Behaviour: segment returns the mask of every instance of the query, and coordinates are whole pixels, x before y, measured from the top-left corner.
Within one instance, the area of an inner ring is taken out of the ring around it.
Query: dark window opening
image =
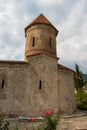
[[[42,88],[42,81],[40,79],[39,84],[39,90],[43,89]]]
[[[2,85],[1,87],[3,90],[4,86],[4,79],[2,81]]]
[[[33,37],[32,42],[32,47],[36,46],[35,45],[35,37]]]
[[[50,36],[49,47],[52,47],[52,42],[51,44],[52,40]]]

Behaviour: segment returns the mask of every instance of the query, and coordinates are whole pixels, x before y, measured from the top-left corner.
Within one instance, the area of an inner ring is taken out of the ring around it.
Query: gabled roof
[[[58,68],[61,69],[70,71],[74,73],[75,73],[75,71],[63,65],[59,64],[58,63]]]
[[[58,32],[57,30],[47,18],[42,14],[41,14],[33,20],[26,28],[25,26],[25,33],[27,29],[28,28],[35,24],[46,24],[51,26]]]

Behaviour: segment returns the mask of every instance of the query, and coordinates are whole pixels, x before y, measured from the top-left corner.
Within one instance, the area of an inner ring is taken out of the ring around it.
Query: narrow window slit
[[[2,85],[1,87],[3,90],[4,86],[4,79],[2,81]]]
[[[50,36],[49,47],[52,47],[51,42],[52,40]]]
[[[32,47],[36,46],[35,45],[35,37],[33,37],[32,42]]]
[[[42,88],[42,81],[40,79],[39,84],[39,90],[43,89]]]

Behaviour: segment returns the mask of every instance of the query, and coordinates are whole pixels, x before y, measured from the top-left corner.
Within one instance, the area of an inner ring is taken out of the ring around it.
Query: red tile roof
[[[41,14],[33,20],[25,29],[25,33],[27,29],[27,28],[35,24],[46,24],[52,26],[57,32],[57,30],[47,18],[42,14]]]

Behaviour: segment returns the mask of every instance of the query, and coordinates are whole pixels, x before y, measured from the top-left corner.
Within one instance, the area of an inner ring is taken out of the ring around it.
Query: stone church
[[[4,60],[0,60],[0,111],[6,115],[40,115],[41,112],[45,109],[54,109],[69,113],[70,113],[74,112],[76,108],[75,105],[74,84],[74,71],[62,65],[58,64],[58,59],[56,53],[56,39],[58,32],[58,31],[46,17],[42,14],[40,14],[37,18],[30,23],[26,28],[25,26],[25,36],[26,40],[25,49],[25,57],[24,61],[16,61]]]

